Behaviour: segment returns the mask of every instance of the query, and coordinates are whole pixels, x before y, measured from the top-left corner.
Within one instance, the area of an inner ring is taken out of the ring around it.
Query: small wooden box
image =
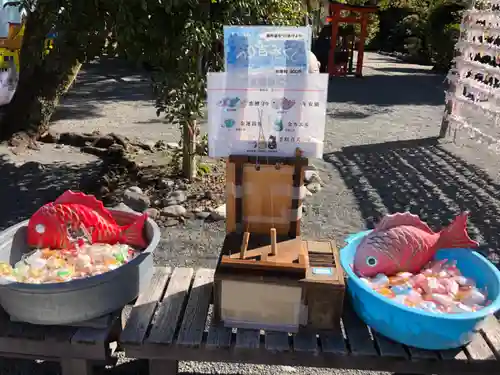
[[[309,257],[309,266],[306,273],[306,276],[301,282],[303,290],[303,302],[307,307],[307,326],[316,329],[332,329],[338,326],[343,309],[343,305],[345,290],[344,272],[340,264],[338,249],[332,241],[304,241]]]
[[[240,328],[255,328],[291,332],[295,332],[302,326],[317,330],[332,329],[338,326],[342,314],[345,289],[344,274],[339,261],[338,248],[330,241],[302,241],[303,249],[308,252],[308,263],[305,274],[291,271],[287,272],[270,269],[257,270],[249,268],[243,268],[237,272],[219,265],[216,271],[214,284],[215,306],[216,317],[228,326]]]

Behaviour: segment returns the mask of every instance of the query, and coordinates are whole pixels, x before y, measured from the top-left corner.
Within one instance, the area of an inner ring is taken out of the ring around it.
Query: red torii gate
[[[335,52],[337,43],[339,27],[339,23],[356,24],[360,24],[361,30],[359,35],[358,52],[356,64],[356,77],[362,77],[362,72],[365,40],[367,35],[367,28],[369,20],[369,14],[378,11],[378,7],[374,6],[364,6],[350,5],[332,1],[330,1],[329,8],[329,17],[331,24],[332,33],[329,53],[328,70],[330,76],[346,75],[348,70],[344,69],[338,70],[335,63]],[[355,49],[355,43],[350,43],[349,48]],[[350,13],[348,16],[343,16],[342,11]]]

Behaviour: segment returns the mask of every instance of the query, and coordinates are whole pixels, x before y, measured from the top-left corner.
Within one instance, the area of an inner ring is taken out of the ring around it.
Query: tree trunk
[[[183,151],[182,171],[184,176],[190,180],[196,177],[197,173],[196,156],[196,139],[197,135],[196,122],[194,120],[192,124],[185,122],[183,126],[183,135],[182,139]]]
[[[37,138],[48,130],[50,119],[54,112],[59,102],[60,96],[65,92],[76,76],[80,68],[81,64],[74,61],[58,71],[46,72],[42,73],[39,69],[35,71],[41,74],[25,75],[20,77],[16,91],[11,102],[7,107],[1,122],[1,136],[2,140],[9,140],[12,146],[19,146],[23,143],[27,144],[29,140]]]
[[[0,139],[9,141],[12,146],[25,146],[42,134],[47,131],[50,119],[58,104],[60,97],[76,76],[81,65],[76,56],[77,51],[73,50],[61,40],[56,41],[55,47],[47,56],[43,57],[45,36],[50,32],[51,23],[43,18],[45,14],[35,11],[28,14],[22,48],[20,54],[20,73],[16,91],[1,120],[0,127]]]

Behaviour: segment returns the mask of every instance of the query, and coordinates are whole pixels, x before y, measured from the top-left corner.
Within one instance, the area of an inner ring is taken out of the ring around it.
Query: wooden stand
[[[0,347],[1,357],[8,358],[22,358],[27,359],[56,361],[60,362],[62,375],[92,375],[94,365],[102,366],[115,363],[112,354],[116,347],[116,343],[122,329],[120,311],[98,319],[71,326],[42,326],[19,322],[0,309]]]
[[[324,247],[319,252],[324,259],[311,267],[310,255],[319,248],[300,238],[300,221],[302,214],[302,201],[305,196],[303,180],[307,159],[299,157],[285,159],[267,158],[255,159],[248,157],[232,156],[227,163],[227,217],[226,228],[227,232],[214,278],[214,305],[215,317],[223,321],[226,326],[240,328],[255,328],[280,331],[295,332],[303,325],[330,327],[338,323],[342,307],[344,287],[343,274],[337,271],[339,264],[334,258],[333,246],[328,254]],[[331,293],[332,285],[341,292],[340,303]],[[308,312],[308,306],[316,310]],[[338,314],[330,311],[332,306]]]

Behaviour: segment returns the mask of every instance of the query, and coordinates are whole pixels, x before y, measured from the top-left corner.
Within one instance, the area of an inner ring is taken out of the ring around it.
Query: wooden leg
[[[62,371],[62,375],[92,375],[93,370],[92,365],[89,361],[82,359],[62,359],[60,362]]]
[[[149,360],[149,375],[178,375],[178,361],[174,360]]]

